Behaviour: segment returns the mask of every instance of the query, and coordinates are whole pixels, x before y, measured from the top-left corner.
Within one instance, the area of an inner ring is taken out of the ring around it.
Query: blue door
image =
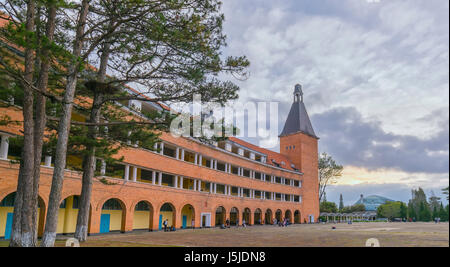
[[[163,217],[161,214],[159,217],[159,230],[162,230],[162,221]]]
[[[100,229],[100,233],[106,233],[110,232],[110,214],[102,214],[101,216]]]
[[[187,216],[183,216],[182,223],[182,228],[185,229],[187,228]]]
[[[11,238],[12,227],[13,219],[13,213],[8,213],[7,216],[5,232],[5,239],[7,240]]]

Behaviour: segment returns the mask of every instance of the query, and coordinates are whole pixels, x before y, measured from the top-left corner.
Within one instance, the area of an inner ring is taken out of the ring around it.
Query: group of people
[[[290,224],[289,219],[285,218],[283,218],[283,219],[279,221],[275,218],[274,217],[273,224],[274,225],[278,225],[280,227],[286,227]]]
[[[164,232],[175,232],[176,230],[176,229],[173,225],[169,227],[168,224],[168,219],[166,219],[163,223]]]
[[[222,229],[231,228],[231,223],[230,219],[227,219],[224,225],[223,223],[221,226]],[[235,225],[237,228],[241,225],[239,223],[239,219],[236,219],[235,224]],[[246,224],[245,218],[242,222],[242,225],[244,228],[247,227],[247,222]]]

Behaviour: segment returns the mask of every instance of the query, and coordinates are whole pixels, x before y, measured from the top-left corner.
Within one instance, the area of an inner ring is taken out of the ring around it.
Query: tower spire
[[[294,94],[294,102],[303,102],[304,98],[303,100],[303,93],[302,86],[301,84],[297,84],[295,87]]]
[[[284,128],[280,136],[285,136],[298,133],[303,133],[310,136],[317,138],[313,128],[304,103],[304,96],[301,84],[296,84],[294,92],[294,103],[293,103],[285,124]]]

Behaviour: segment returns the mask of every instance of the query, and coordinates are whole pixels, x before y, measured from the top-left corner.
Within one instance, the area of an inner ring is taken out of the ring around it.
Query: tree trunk
[[[81,242],[85,242],[87,239],[88,231],[89,215],[92,191],[93,181],[95,170],[95,162],[96,158],[95,155],[96,149],[94,145],[87,147],[88,154],[84,159],[83,164],[82,190],[80,198],[80,205],[77,219],[77,223],[75,237],[77,239]],[[98,90],[94,91],[94,98],[90,116],[90,122],[95,123],[100,123],[102,103],[104,99],[104,93]],[[97,78],[101,83],[106,79],[106,71],[110,53],[110,45],[107,41],[103,48],[100,66]],[[97,140],[99,127],[97,126],[89,126],[88,137],[93,140]]]
[[[85,242],[87,238],[90,208],[91,197],[92,191],[93,179],[95,171],[95,164],[96,158],[95,156],[96,150],[95,146],[90,146],[86,149],[90,152],[84,157],[83,164],[82,191],[81,191],[79,210],[77,220],[77,224],[76,228],[75,237],[77,239],[81,242]],[[100,120],[100,115],[101,107],[97,104],[102,101],[102,97],[98,97],[97,94],[94,98],[94,102],[93,107],[91,111],[91,116],[90,121],[97,124]],[[98,138],[98,127],[94,126],[89,126],[89,130],[88,137],[94,140]]]
[[[23,88],[24,92],[23,115],[24,142],[22,150],[22,158],[16,198],[17,206],[15,202],[15,210],[13,218],[13,227],[12,240],[9,246],[20,246],[27,247],[32,246],[32,202],[32,183],[34,167],[34,127],[33,108],[34,96],[33,91],[30,87],[33,83],[34,61],[34,50],[31,48],[26,48],[25,53],[25,66]],[[27,4],[27,11],[26,32],[33,32],[35,27],[35,12],[36,6],[34,0],[29,0]],[[31,43],[28,36],[26,42]]]
[[[38,93],[36,96],[36,117],[34,133],[34,143],[35,149],[33,189],[32,203],[33,211],[32,215],[33,227],[33,245],[37,246],[38,211],[39,190],[40,172],[44,134],[46,123],[46,97],[43,95]],[[50,52],[47,47],[41,51],[43,60],[41,63],[38,83],[37,84],[37,88],[43,92],[47,91],[50,63]],[[57,8],[53,6],[48,9],[46,32],[46,37],[49,42],[52,42],[54,38],[56,19],[56,14]]]
[[[51,189],[44,233],[41,246],[46,247],[53,247],[55,242],[58,218],[58,214],[61,198],[61,194],[63,183],[66,164],[67,152],[67,148],[70,128],[73,103],[78,77],[80,62],[78,62],[78,58],[80,57],[84,42],[83,38],[85,26],[90,4],[90,0],[83,0],[78,20],[76,37],[74,44],[73,55],[76,61],[70,65],[68,75],[69,75],[64,96],[62,108],[62,113],[58,128],[58,139],[55,154],[55,165]]]

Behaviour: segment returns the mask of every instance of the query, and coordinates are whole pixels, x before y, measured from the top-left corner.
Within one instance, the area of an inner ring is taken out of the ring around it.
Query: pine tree
[[[419,210],[419,221],[427,222],[431,221],[431,212],[427,203],[423,201],[423,202],[420,203]]]
[[[441,201],[439,212],[439,216],[438,216],[441,220],[442,221],[447,221],[449,220],[447,211],[446,210],[442,202]]]
[[[344,205],[343,196],[344,195],[340,194],[339,210],[341,213],[344,209],[345,207]]]

